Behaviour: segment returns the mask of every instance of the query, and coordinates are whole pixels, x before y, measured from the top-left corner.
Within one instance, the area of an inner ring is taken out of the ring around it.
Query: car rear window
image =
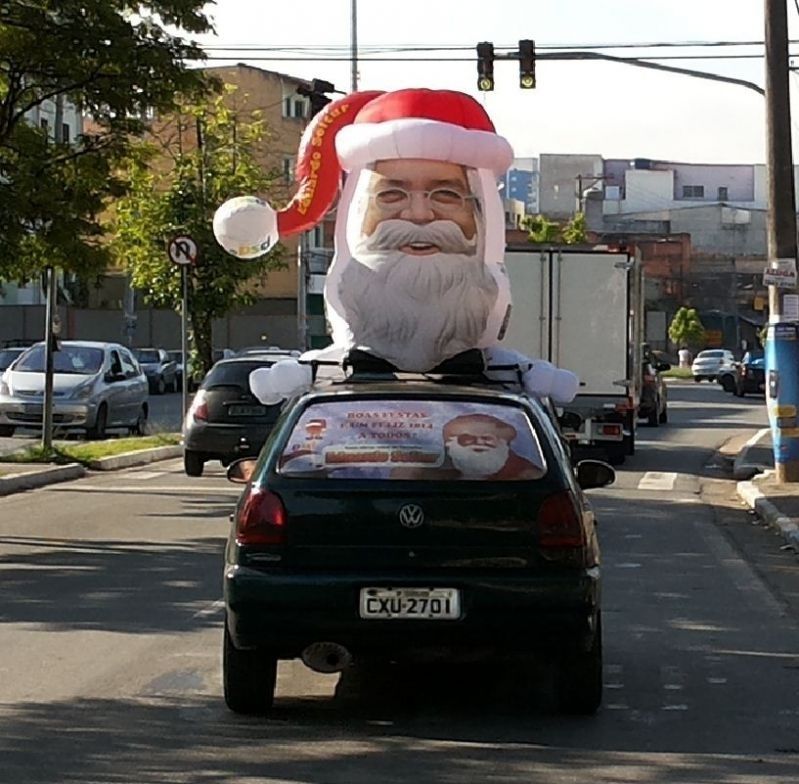
[[[314,474],[333,479],[384,479],[521,481],[541,478],[546,472],[546,465],[538,439],[525,412],[514,406],[467,401],[367,400],[326,400],[309,406],[297,421],[279,459],[277,472],[285,476]]]
[[[140,363],[156,363],[160,362],[160,357],[158,352],[154,350],[139,350],[134,353]]]
[[[207,388],[213,386],[238,386],[249,389],[249,374],[256,369],[271,366],[272,362],[261,360],[249,362],[220,362],[214,365],[203,382],[202,387]]]
[[[700,352],[697,358],[721,358],[725,355],[723,351],[704,351]]]

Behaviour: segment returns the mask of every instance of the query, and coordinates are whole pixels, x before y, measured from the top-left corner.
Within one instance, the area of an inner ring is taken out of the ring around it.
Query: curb
[[[786,542],[795,552],[799,554],[799,526],[789,517],[783,515],[775,505],[764,496],[753,481],[742,481],[737,483],[737,491],[740,498],[762,519],[769,525],[779,531]]]
[[[77,463],[73,463],[62,466],[51,467],[27,473],[11,474],[0,477],[0,496],[37,488],[56,483],[82,478],[86,473],[85,467]]]
[[[88,467],[93,470],[112,470],[139,465],[145,465],[151,462],[179,457],[183,454],[183,447],[179,445],[173,445],[144,450],[135,451],[93,460],[87,463]]]

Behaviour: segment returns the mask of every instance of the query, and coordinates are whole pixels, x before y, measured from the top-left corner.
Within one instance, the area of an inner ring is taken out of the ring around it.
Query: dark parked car
[[[167,391],[176,392],[179,387],[177,372],[177,363],[166,350],[159,348],[138,348],[133,351],[147,377],[151,394],[163,394]]]
[[[355,661],[384,666],[427,658],[432,653],[449,661],[542,656],[555,664],[557,704],[566,712],[591,714],[600,706],[602,689],[602,631],[600,601],[600,556],[594,515],[581,489],[612,483],[613,468],[597,461],[583,461],[574,468],[549,415],[538,402],[509,391],[428,380],[349,381],[319,386],[287,405],[258,459],[238,460],[227,469],[230,480],[248,482],[234,512],[224,571],[225,620],[223,654],[223,678],[226,703],[234,712],[264,714],[272,707],[278,660],[300,657],[308,667],[321,672],[340,672]]]
[[[670,369],[671,365],[652,356],[643,360],[642,386],[638,413],[640,418],[646,418],[649,426],[657,426],[668,421],[668,388],[662,373]]]
[[[740,367],[740,362],[735,361],[732,366],[721,370],[717,376],[717,383],[727,392],[735,392],[736,388],[736,382]]]
[[[255,369],[270,366],[277,359],[254,356],[250,357],[223,359],[217,362],[206,375],[195,396],[183,422],[184,464],[185,473],[190,476],[202,476],[205,461],[216,459],[227,465],[237,458],[258,454],[279,415],[281,405],[267,406],[258,401],[250,390],[249,375]]]
[[[735,381],[735,387],[734,391],[735,395],[741,397],[748,393],[765,393],[765,359],[762,351],[758,352],[747,352],[742,359],[740,363]]]

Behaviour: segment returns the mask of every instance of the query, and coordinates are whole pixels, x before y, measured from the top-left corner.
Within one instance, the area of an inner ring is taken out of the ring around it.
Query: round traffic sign
[[[197,262],[198,254],[198,248],[196,243],[190,236],[184,235],[179,235],[170,240],[168,247],[168,254],[171,261],[176,264],[183,266],[192,265]]]

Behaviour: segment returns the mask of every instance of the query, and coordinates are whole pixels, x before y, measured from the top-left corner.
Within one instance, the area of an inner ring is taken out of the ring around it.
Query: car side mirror
[[[659,372],[663,372],[667,371],[671,369],[671,365],[668,363],[663,362],[659,362],[656,366],[656,370]]]
[[[580,461],[577,465],[576,470],[576,475],[578,483],[582,489],[588,489],[607,486],[611,484],[615,481],[616,475],[615,470],[608,464],[602,461],[588,459]]]
[[[257,460],[253,458],[242,458],[235,461],[228,466],[226,474],[228,481],[234,483],[245,484],[249,482],[254,472]]]

